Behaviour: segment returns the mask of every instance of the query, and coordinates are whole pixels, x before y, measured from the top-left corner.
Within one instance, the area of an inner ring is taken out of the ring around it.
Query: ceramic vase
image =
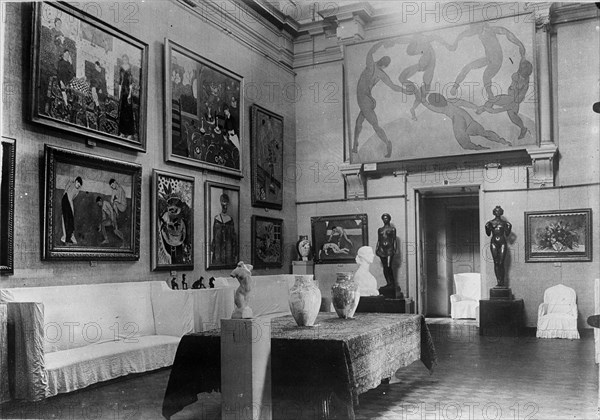
[[[349,272],[337,273],[336,283],[332,287],[332,301],[336,312],[340,318],[348,319],[353,317],[360,299],[360,293],[358,284],[353,280],[353,273]]]
[[[319,312],[321,304],[321,292],[315,282],[312,275],[295,275],[295,282],[290,291],[289,302],[290,310],[298,326],[313,326]]]
[[[309,258],[311,248],[311,244],[309,240],[307,235],[300,235],[298,240],[296,244],[296,248],[299,258],[300,261],[308,261],[308,256]]]

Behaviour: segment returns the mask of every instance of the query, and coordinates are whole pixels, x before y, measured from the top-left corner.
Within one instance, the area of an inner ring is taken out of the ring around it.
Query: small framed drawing
[[[543,211],[525,212],[525,262],[553,262],[592,261],[592,209],[585,209],[550,211]]]
[[[63,2],[40,2],[35,4],[32,67],[32,93],[31,116],[33,121],[42,124],[120,146],[140,151],[146,151],[146,122],[148,45]]]
[[[242,77],[172,41],[165,39],[165,145],[165,158],[167,162],[173,162],[215,171],[242,178],[242,168],[241,130],[243,119],[243,95]]]
[[[14,217],[16,153],[16,147],[15,140],[10,138],[2,137],[0,151],[0,245],[0,274],[13,274],[14,270]]]
[[[283,219],[271,218],[253,215],[252,218],[252,264],[255,268],[282,267],[283,263]]]
[[[282,210],[283,200],[283,117],[256,105],[252,105],[250,110],[251,116],[251,145],[252,205],[256,207],[264,207]]]
[[[353,215],[343,215],[316,217],[311,217],[312,237],[315,255],[315,263],[351,263],[355,262],[356,253],[360,247],[368,245],[368,226],[366,214],[357,214]]]
[[[45,156],[44,213],[42,235],[43,260],[138,260],[140,253],[141,165],[45,145]]]
[[[236,186],[209,181],[205,182],[205,221],[206,269],[220,269],[235,268],[238,261],[240,243],[239,239],[240,217],[240,188]]]
[[[151,225],[152,233],[152,270],[172,270],[176,269],[187,270],[192,270],[194,266],[194,196],[195,178],[154,169],[152,179],[152,221]]]

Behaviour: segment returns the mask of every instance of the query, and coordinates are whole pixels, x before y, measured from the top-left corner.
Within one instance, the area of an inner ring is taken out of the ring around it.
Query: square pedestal
[[[293,261],[292,264],[292,274],[297,275],[314,275],[314,265],[313,261]]]
[[[356,312],[368,312],[391,313],[407,313],[407,308],[406,299],[392,299],[381,296],[367,296],[363,297],[361,296]]]
[[[485,336],[518,336],[523,322],[523,313],[524,303],[522,299],[512,300],[504,299],[479,300],[480,320],[480,335]]]
[[[490,298],[491,300],[502,299],[507,299],[512,300],[513,298],[512,293],[510,288],[496,287],[489,289],[490,293]]]
[[[259,420],[272,420],[271,383],[271,319],[254,318],[250,319],[221,319],[221,374],[222,420],[236,420],[244,418]]]

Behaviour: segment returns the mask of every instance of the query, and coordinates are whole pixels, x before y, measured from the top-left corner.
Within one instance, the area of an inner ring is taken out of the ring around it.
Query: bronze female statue
[[[507,251],[507,243],[506,238],[511,233],[512,225],[502,218],[504,211],[500,206],[496,206],[493,211],[495,218],[487,222],[485,226],[486,235],[491,237],[490,248],[494,263],[494,269],[497,280],[497,287],[505,288],[504,282],[505,274],[504,263]]]
[[[378,239],[376,247],[376,255],[380,258],[382,263],[384,276],[386,280],[386,284],[385,288],[395,290],[394,276],[392,266],[392,259],[396,252],[396,229],[390,224],[391,220],[391,216],[385,212],[381,217],[384,225],[378,229]]]

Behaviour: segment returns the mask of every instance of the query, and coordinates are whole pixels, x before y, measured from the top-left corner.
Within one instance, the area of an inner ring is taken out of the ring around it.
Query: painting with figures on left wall
[[[67,4],[54,2],[39,2],[34,5],[34,28],[32,70],[32,95],[31,118],[35,122],[139,151],[145,151],[147,64],[148,45]]]
[[[42,232],[43,238],[43,259],[48,260],[58,259],[67,260],[138,260],[140,243],[141,177],[142,169],[140,165],[46,145],[45,150],[44,228]]]

